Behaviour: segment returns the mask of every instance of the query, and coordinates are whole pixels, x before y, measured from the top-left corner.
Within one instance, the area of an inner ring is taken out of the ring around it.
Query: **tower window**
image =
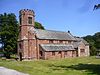
[[[28,17],[28,23],[31,24],[32,24],[32,17]]]
[[[20,26],[22,24],[21,22],[22,20],[20,16],[20,18]]]
[[[19,48],[22,49],[22,45],[20,44],[19,43]]]

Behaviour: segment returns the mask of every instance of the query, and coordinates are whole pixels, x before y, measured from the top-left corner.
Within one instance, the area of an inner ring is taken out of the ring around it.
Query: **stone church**
[[[62,58],[77,57],[89,56],[90,55],[89,50],[89,43],[88,43],[82,38],[73,36],[70,32],[71,31],[66,32],[50,30],[46,30],[36,29],[34,28],[35,14],[33,10],[26,9],[22,9],[22,11],[21,9],[19,13],[20,27],[20,31],[18,41],[18,53],[19,57],[21,55],[23,59],[58,59]]]

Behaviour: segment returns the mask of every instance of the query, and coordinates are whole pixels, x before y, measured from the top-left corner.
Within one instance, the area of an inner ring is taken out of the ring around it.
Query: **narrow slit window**
[[[22,20],[20,16],[20,26],[22,24]]]
[[[19,48],[22,49],[22,45],[20,44],[19,43]]]

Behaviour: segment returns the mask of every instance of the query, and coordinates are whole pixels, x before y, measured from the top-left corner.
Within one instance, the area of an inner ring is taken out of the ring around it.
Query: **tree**
[[[95,5],[93,10],[98,9],[100,8],[100,4],[96,4],[98,5]]]
[[[89,35],[83,38],[89,43],[90,47],[90,55],[95,55],[96,54],[95,41],[93,36]]]
[[[93,35],[94,36],[89,35],[83,38],[90,44],[90,55],[96,55],[97,54],[97,50],[99,50],[100,48],[100,32],[98,32]]]
[[[5,14],[0,14],[0,34],[1,42],[3,47],[3,51],[4,55],[8,58],[10,58],[10,55],[16,53],[17,49],[17,45],[18,33],[19,28],[18,21],[17,22],[15,14],[11,13],[10,14],[4,13]]]
[[[85,37],[84,38],[88,43],[89,41],[90,46],[94,45],[95,43],[94,37],[90,35],[88,35]]]
[[[93,45],[91,45],[90,48],[90,55],[92,56],[97,54],[97,51],[95,50],[97,50],[95,46]]]
[[[44,30],[45,29],[42,25],[41,23],[37,22],[35,22],[35,28],[38,29],[43,29]]]
[[[97,34],[96,32],[94,36],[95,40],[95,47],[98,49],[100,49],[100,32],[97,32]]]

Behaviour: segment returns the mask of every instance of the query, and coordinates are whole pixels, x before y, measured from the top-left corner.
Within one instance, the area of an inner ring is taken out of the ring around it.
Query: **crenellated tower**
[[[31,59],[36,58],[36,54],[35,43],[35,35],[33,31],[34,31],[34,20],[35,14],[33,10],[25,9],[23,9],[19,11],[19,15],[20,29],[18,43],[18,54],[23,56],[21,57],[24,59]]]

